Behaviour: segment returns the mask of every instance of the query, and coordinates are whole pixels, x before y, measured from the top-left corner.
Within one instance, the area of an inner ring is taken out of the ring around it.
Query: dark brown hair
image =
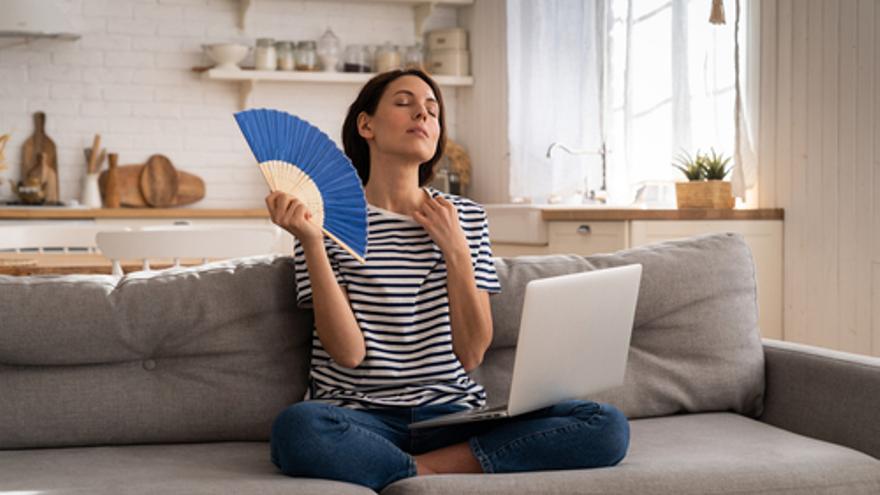
[[[342,138],[345,153],[352,162],[360,177],[363,185],[368,183],[370,172],[370,156],[368,143],[359,133],[357,127],[358,116],[362,111],[371,116],[375,114],[378,104],[385,90],[390,83],[400,77],[407,75],[417,76],[427,83],[431,88],[437,100],[439,108],[438,115],[440,131],[437,147],[433,156],[427,161],[420,164],[418,173],[419,187],[426,185],[432,181],[435,173],[434,166],[440,159],[446,146],[445,117],[445,109],[442,95],[438,86],[425,72],[417,69],[387,71],[375,76],[366,83],[355,100],[350,107],[342,128]]]

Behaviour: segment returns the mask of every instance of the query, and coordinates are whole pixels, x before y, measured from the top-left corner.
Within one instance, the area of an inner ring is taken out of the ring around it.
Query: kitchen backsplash
[[[237,28],[239,4],[238,0],[71,0],[64,3],[70,18],[82,36],[77,42],[40,39],[16,45],[10,40],[0,40],[0,134],[12,133],[5,152],[9,167],[4,177],[18,180],[22,144],[33,132],[33,112],[45,111],[47,133],[57,145],[60,200],[79,199],[86,166],[82,150],[91,145],[94,134],[101,133],[103,148],[119,154],[119,165],[142,163],[153,153],[165,154],[177,168],[205,179],[206,197],[192,207],[201,208],[261,207],[268,190],[232,117],[239,105],[239,87],[236,83],[203,80],[191,68],[211,64],[201,49],[201,44],[230,41],[252,44],[259,36],[287,40],[317,39],[330,26],[345,46],[350,43],[411,45],[415,42],[413,6],[404,4],[358,2],[270,0],[254,1],[244,33]],[[360,88],[360,84],[320,83],[261,83],[255,89],[251,106],[285,109],[316,124],[341,146],[340,129],[347,110]],[[456,9],[438,5],[424,30],[457,26]],[[444,88],[450,137],[455,137],[455,89]]]

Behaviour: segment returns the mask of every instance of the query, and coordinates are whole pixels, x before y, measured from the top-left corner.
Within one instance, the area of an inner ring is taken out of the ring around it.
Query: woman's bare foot
[[[414,456],[417,468],[417,475],[448,473],[482,473],[483,471],[481,466],[471,451],[467,442],[461,443],[449,446],[419,455]]]
[[[421,456],[415,456],[417,471],[417,476],[421,476],[431,474],[438,474],[431,469],[427,466],[425,464],[424,460],[418,458]]]

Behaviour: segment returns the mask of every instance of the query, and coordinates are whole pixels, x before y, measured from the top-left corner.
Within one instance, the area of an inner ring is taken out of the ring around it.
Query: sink
[[[567,209],[645,209],[642,205],[574,204],[524,204],[498,203],[496,204],[484,204],[489,224],[491,240],[494,242],[539,245],[548,245],[548,222],[542,219],[542,210]]]

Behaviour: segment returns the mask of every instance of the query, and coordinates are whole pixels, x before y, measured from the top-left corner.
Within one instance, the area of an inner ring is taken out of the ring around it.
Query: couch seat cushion
[[[482,475],[438,475],[401,480],[385,488],[380,495],[429,494],[621,494],[702,494],[830,494],[851,495],[880,493],[880,461],[858,451],[802,436],[732,413],[704,413],[635,420],[631,421],[631,443],[627,457],[616,467],[584,470]]]
[[[91,494],[177,494],[282,494],[286,495],[309,494],[374,494],[372,490],[353,484],[314,479],[292,478],[281,474],[270,461],[268,442],[225,442],[217,443],[120,446],[108,447],[45,449],[0,451],[0,493],[49,493],[56,495],[68,493]]]

